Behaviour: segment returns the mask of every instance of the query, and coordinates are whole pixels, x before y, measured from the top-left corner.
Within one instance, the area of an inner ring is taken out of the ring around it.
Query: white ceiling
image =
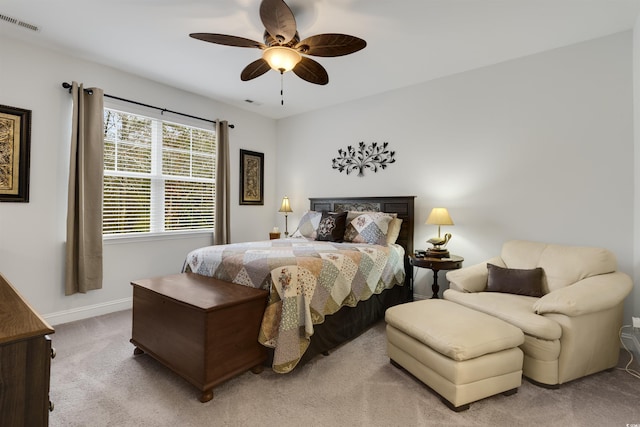
[[[79,57],[102,63],[169,85],[219,100],[273,118],[282,118],[515,58],[631,29],[640,11],[640,0],[288,0],[288,4],[295,14],[301,38],[321,33],[345,33],[365,39],[368,44],[365,49],[351,55],[334,58],[314,58],[327,69],[330,81],[326,87],[307,83],[290,72],[284,75],[285,106],[280,105],[280,76],[275,70],[248,82],[242,82],[239,77],[243,68],[262,54],[259,50],[216,45],[189,38],[189,32],[207,32],[229,34],[261,41],[264,29],[259,18],[259,0],[1,0],[0,13],[41,28],[37,33],[0,19],[0,34],[55,49],[60,49]]]

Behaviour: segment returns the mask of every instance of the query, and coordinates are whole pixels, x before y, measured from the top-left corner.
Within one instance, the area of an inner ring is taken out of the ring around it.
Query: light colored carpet
[[[621,370],[601,373],[566,384],[556,390],[543,389],[524,381],[517,394],[507,397],[500,395],[474,403],[467,412],[453,413],[429,390],[404,372],[391,365],[386,354],[384,322],[379,323],[354,340],[340,347],[326,357],[320,356],[287,375],[275,374],[269,369],[258,375],[247,372],[215,388],[213,400],[203,404],[198,401],[199,392],[194,387],[147,355],[133,356],[133,345],[129,342],[131,330],[131,311],[125,311],[57,326],[52,339],[58,355],[52,362],[50,398],[56,406],[50,417],[50,426],[333,426],[624,426],[640,422],[640,381]],[[626,364],[629,355],[622,352],[620,366]]]

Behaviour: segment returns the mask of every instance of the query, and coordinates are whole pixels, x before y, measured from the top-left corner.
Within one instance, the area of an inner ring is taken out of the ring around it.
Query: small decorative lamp
[[[433,245],[433,247],[426,250],[426,256],[429,257],[442,258],[449,257],[449,251],[445,247],[448,242],[452,237],[450,233],[448,233],[441,237],[440,230],[440,225],[454,225],[454,224],[446,208],[433,208],[426,221],[426,224],[438,225],[438,236],[430,239],[426,242]]]
[[[282,202],[281,206],[278,212],[283,212],[285,215],[285,238],[287,238],[289,233],[288,234],[287,217],[288,213],[289,213],[293,212],[290,206],[289,199],[287,196],[284,196]]]

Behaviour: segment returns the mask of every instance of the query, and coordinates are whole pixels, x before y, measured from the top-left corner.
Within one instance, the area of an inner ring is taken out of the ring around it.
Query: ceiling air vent
[[[37,26],[20,20],[3,14],[0,14],[0,20],[8,22],[15,25],[37,32],[40,30]]]

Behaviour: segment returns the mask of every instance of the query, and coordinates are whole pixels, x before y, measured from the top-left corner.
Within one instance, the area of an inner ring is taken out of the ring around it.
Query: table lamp
[[[290,206],[289,199],[287,196],[284,196],[282,202],[281,206],[278,212],[281,212],[285,214],[285,238],[287,238],[289,233],[288,232],[287,217],[288,213],[289,213],[293,212]]]
[[[426,224],[434,225],[438,225],[438,236],[430,239],[426,242],[432,244],[433,247],[426,250],[426,257],[444,258],[449,257],[449,251],[445,247],[449,240],[451,239],[452,235],[448,233],[441,237],[441,225],[454,225],[454,224],[446,208],[433,208],[426,221]]]

